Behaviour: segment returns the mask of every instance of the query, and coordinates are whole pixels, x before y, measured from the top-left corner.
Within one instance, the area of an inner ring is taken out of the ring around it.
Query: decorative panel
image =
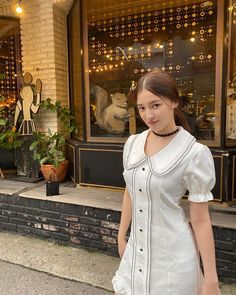
[[[90,148],[81,148],[80,146],[79,151],[80,170],[79,177],[80,177],[79,184],[84,185],[99,186],[113,188],[120,188],[125,186],[124,181],[122,174],[123,170],[122,159],[122,150],[114,150],[106,148],[99,149],[94,147]]]

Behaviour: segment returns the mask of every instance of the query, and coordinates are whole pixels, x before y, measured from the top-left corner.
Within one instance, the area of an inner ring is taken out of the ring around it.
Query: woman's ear
[[[171,103],[171,107],[174,109],[178,107],[179,106],[179,102],[176,102],[172,101]]]

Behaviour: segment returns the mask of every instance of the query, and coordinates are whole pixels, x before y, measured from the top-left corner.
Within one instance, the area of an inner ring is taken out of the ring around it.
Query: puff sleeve
[[[196,143],[197,147],[191,158],[185,171],[183,180],[185,188],[190,192],[188,197],[189,201],[196,202],[206,202],[212,200],[213,196],[211,192],[215,184],[215,170],[213,158],[211,153],[208,147],[204,145]]]

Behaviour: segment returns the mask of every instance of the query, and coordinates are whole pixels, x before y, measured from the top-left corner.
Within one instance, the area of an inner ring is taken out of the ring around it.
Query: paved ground
[[[90,295],[108,295],[112,289],[111,281],[120,259],[96,252],[92,252],[82,249],[64,246],[38,239],[5,232],[0,232],[0,275],[1,295],[62,295],[79,295],[83,294]],[[222,295],[236,295],[236,285],[222,285]]]
[[[20,266],[5,262],[0,261],[0,275],[1,295],[111,295],[112,293],[100,288],[96,288],[90,285],[68,280],[52,276],[45,273],[40,272],[36,271]]]
[[[12,233],[0,232],[0,260],[20,265],[32,269],[51,274],[55,276],[89,284],[95,286],[109,290],[112,290],[111,281],[114,273],[118,266],[119,260],[118,258],[109,256],[98,252],[90,252],[83,249],[60,245],[35,238],[27,237]]]

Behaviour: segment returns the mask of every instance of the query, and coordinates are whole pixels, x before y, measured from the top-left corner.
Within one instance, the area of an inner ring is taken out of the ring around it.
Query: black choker
[[[164,134],[160,134],[155,132],[152,130],[152,131],[156,136],[163,137],[167,137],[172,135],[178,132],[179,130],[179,129],[178,127],[175,131],[168,133]]]

